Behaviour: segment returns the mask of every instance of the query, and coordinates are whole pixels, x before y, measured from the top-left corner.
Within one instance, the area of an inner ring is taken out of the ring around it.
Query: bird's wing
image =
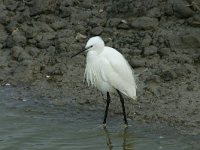
[[[101,58],[101,74],[103,79],[115,88],[118,89],[124,93],[126,92],[126,88],[131,88],[132,86],[136,87],[133,72],[130,66],[123,56],[117,51],[113,49],[110,48],[109,50],[105,51]]]

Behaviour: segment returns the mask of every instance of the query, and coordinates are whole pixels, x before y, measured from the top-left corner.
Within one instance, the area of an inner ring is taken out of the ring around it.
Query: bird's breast
[[[92,52],[93,53],[89,52],[88,52],[86,61],[86,65],[84,77],[86,81],[89,84],[87,85],[91,85],[95,87],[104,93],[104,92],[108,92],[108,91],[112,92],[113,91],[113,87],[107,82],[103,79],[103,75],[101,71],[102,71],[101,66],[102,68],[101,64],[102,65],[100,57],[96,54]]]
[[[94,52],[88,52],[86,62],[85,74],[85,78],[88,84],[90,85],[90,84],[94,86],[96,86],[99,81],[102,80],[100,70],[99,59],[97,58],[97,54]]]

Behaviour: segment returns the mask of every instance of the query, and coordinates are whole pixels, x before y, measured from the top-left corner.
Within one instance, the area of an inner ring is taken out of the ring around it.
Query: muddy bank
[[[199,142],[200,136],[190,136],[178,134],[176,130],[161,124],[151,123],[147,124],[129,120],[130,128],[123,128],[121,117],[116,115],[110,118],[107,128],[102,128],[101,124],[103,111],[99,110],[88,110],[88,108],[76,107],[69,106],[64,105],[60,106],[52,105],[46,97],[36,96],[34,92],[31,92],[22,90],[25,86],[16,88],[8,86],[4,87],[0,86],[0,130],[0,149],[41,149],[57,149],[61,150],[72,149],[88,149],[86,150],[103,149],[146,149],[150,150],[161,149],[165,150],[172,149],[174,150],[185,149],[199,150],[200,144]]]
[[[0,82],[3,86],[8,83],[14,86],[22,85],[26,88],[22,90],[32,91],[36,94],[46,97],[56,105],[76,105],[90,109],[104,109],[105,105],[105,101],[97,90],[92,88],[88,88],[83,82],[83,78],[85,63],[85,56],[78,56],[74,59],[70,59],[70,56],[81,49],[89,37],[96,35],[100,35],[105,40],[106,44],[119,50],[129,61],[133,67],[138,78],[138,101],[132,101],[127,98],[126,105],[127,110],[130,118],[147,122],[165,122],[177,128],[183,133],[196,134],[200,133],[200,46],[200,19],[199,0],[194,1],[190,0],[136,0],[132,1],[126,0],[109,1],[95,0],[67,0],[63,1],[59,0],[27,0],[23,1],[15,0],[0,0],[0,12]],[[112,99],[110,115],[121,113],[121,108],[119,100],[114,95]]]

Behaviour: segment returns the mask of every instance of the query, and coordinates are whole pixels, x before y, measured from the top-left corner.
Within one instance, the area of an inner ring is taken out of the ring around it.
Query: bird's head
[[[88,52],[89,51],[93,50],[98,51],[103,50],[104,46],[105,46],[104,42],[101,37],[97,36],[90,38],[87,43],[85,47],[85,50],[86,48]]]
[[[78,55],[79,54],[85,51],[98,51],[96,52],[102,51],[105,45],[104,42],[101,37],[97,36],[93,37],[88,40],[84,49],[71,57],[71,58]]]

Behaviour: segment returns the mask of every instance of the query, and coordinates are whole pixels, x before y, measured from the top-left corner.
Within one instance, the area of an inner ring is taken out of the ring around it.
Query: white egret
[[[111,98],[110,97],[110,93],[118,93],[121,101],[124,118],[124,121],[126,126],[128,125],[124,103],[124,100],[121,93],[135,100],[137,99],[136,94],[136,87],[137,89],[136,83],[134,77],[134,73],[131,67],[126,60],[123,56],[121,56],[123,55],[113,48],[105,46],[104,41],[98,36],[89,39],[85,47],[85,49],[72,56],[73,57],[85,51],[87,51],[85,74],[84,76],[88,84],[93,86],[100,90],[103,94],[107,94],[107,103],[105,112],[104,117],[103,124],[106,125],[106,122],[108,110]]]

